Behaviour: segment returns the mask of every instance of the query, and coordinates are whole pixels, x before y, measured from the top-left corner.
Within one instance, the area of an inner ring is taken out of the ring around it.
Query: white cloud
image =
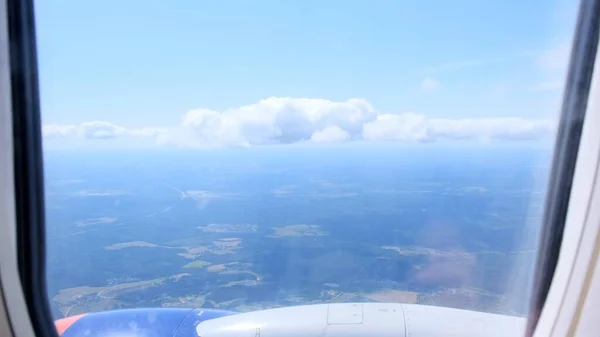
[[[337,126],[329,126],[322,130],[314,132],[311,137],[311,141],[318,142],[341,142],[350,139],[350,134]]]
[[[529,120],[521,118],[492,118],[470,119],[430,119],[422,115],[411,113],[399,114],[401,115],[384,114],[379,116],[375,121],[365,124],[362,137],[366,140],[388,140],[422,142],[431,142],[443,139],[472,139],[489,141],[494,140],[528,140],[541,138],[552,133],[555,125],[552,120],[543,119],[535,120]]]
[[[174,138],[185,138],[184,142],[189,142],[190,137],[197,146],[225,145],[234,146],[240,146],[276,143],[293,143],[305,140],[310,140],[314,133],[334,126],[348,134],[348,138],[360,136],[363,124],[376,118],[378,114],[367,101],[362,99],[351,99],[345,102],[337,102],[321,99],[295,98],[273,98],[263,99],[257,103],[219,112],[211,110],[202,109],[190,111],[184,115],[180,129],[174,131],[178,133]]]
[[[44,137],[49,138],[75,137],[89,139],[107,139],[127,136],[140,137],[155,137],[164,131],[164,129],[154,128],[129,129],[110,123],[101,121],[94,121],[90,122],[87,122],[76,125],[60,125],[54,124],[44,125],[42,128],[42,133]]]
[[[54,138],[67,137],[76,135],[76,131],[77,127],[74,125],[64,125],[50,124],[48,125],[43,125],[42,129],[42,133],[43,137],[48,138]]]
[[[431,135],[436,139],[446,138],[451,139],[508,140],[530,140],[542,138],[553,133],[556,125],[552,119],[527,119],[515,117],[502,117],[498,118],[464,119],[430,119]]]
[[[423,142],[432,140],[429,134],[429,128],[427,119],[422,115],[411,113],[406,113],[401,115],[385,114],[379,115],[375,121],[365,124],[363,130],[363,138],[366,140],[386,140],[409,141]]]
[[[440,83],[436,80],[432,78],[428,77],[427,77],[421,82],[420,86],[421,90],[425,92],[432,92],[438,90],[440,87]]]
[[[141,129],[130,129],[127,131],[127,135],[129,136],[144,137],[156,137],[166,132],[166,128],[157,128],[145,127]]]
[[[537,139],[553,133],[554,121],[545,119],[503,118],[451,119],[429,118],[425,115],[414,113],[393,114],[378,112],[365,99],[353,99],[343,102],[336,102],[323,99],[291,98],[268,98],[257,103],[223,111],[204,109],[192,110],[183,115],[180,125],[172,129],[156,128],[127,128],[106,122],[97,121],[72,125],[62,125],[52,124],[43,126],[44,137],[70,137],[84,139],[101,139],[123,137],[141,137],[156,138],[157,144],[191,147],[236,146],[249,146],[269,144],[295,143],[304,141],[321,142],[339,142],[351,140],[419,142],[430,142],[448,139],[496,140],[521,139]]]

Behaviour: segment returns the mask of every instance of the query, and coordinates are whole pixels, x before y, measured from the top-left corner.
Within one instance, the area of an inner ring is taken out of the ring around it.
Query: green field
[[[183,266],[183,268],[202,268],[206,266],[212,264],[209,262],[200,260],[196,260],[194,261],[189,263]]]

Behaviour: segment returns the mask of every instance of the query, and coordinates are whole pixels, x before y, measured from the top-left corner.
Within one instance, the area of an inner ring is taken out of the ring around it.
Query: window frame
[[[556,270],[561,249],[569,205],[572,197],[571,191],[575,173],[589,95],[597,52],[600,2],[596,0],[584,0],[580,3],[575,32],[572,41],[570,60],[561,109],[560,119],[556,136],[550,177],[540,236],[535,268],[533,287],[533,292],[530,304],[527,331],[528,335],[533,334],[548,295]]]
[[[6,0],[2,5],[3,23],[7,24],[3,32],[8,33],[1,47],[7,62],[3,65],[2,74],[10,75],[9,82],[2,86],[3,101],[9,104],[1,117],[6,120],[2,148],[5,175],[1,178],[6,179],[7,185],[3,190],[6,203],[11,205],[13,209],[7,214],[10,218],[5,220],[12,228],[2,228],[3,232],[0,236],[12,242],[5,242],[7,248],[2,253],[2,286],[3,294],[6,298],[6,307],[14,335],[52,337],[57,336],[51,316],[46,287],[45,255],[43,163],[39,106],[34,5],[32,0]],[[10,270],[14,265],[17,270]]]
[[[7,312],[13,335],[24,336],[57,336],[51,316],[46,287],[45,258],[43,160],[37,70],[34,10],[33,0],[0,0],[0,23],[8,27],[0,29],[0,84],[0,125],[3,134],[0,140],[0,166],[7,168],[0,171],[0,186],[6,195],[1,196],[0,217],[0,294]],[[562,272],[560,258],[566,256],[564,240],[571,230],[573,237],[582,238],[585,225],[568,222],[577,220],[569,217],[574,208],[570,203],[583,188],[577,182],[588,178],[579,173],[587,165],[596,165],[577,156],[585,144],[600,149],[600,144],[586,144],[584,128],[591,116],[586,116],[587,104],[597,52],[600,0],[583,0],[581,3],[561,113],[561,120],[557,134],[552,167],[535,273],[534,289],[528,322],[528,335],[541,334],[538,324],[555,324],[560,318],[560,307],[553,315],[552,308],[545,308],[548,299],[561,289],[553,285],[556,272]],[[589,199],[583,201],[588,209],[592,202],[593,187],[589,186]],[[599,169],[593,177],[600,176]],[[600,77],[597,71],[594,78]]]
[[[600,281],[592,282],[599,265],[598,260],[600,249],[600,209],[597,205],[600,201],[600,61],[597,48],[600,37],[600,1],[589,1],[582,3],[577,29],[588,35],[577,35],[574,45],[567,88],[573,90],[583,90],[587,85],[590,94],[586,96],[586,112],[583,122],[578,150],[582,155],[578,156],[574,169],[570,194],[565,194],[570,200],[565,216],[564,229],[561,248],[555,264],[555,269],[538,323],[533,335],[537,337],[586,336],[597,336],[597,315],[600,304]],[[563,109],[573,109],[584,99],[567,90]],[[577,78],[577,71],[580,75],[583,71],[587,72],[586,76]],[[571,102],[566,98],[571,94]]]

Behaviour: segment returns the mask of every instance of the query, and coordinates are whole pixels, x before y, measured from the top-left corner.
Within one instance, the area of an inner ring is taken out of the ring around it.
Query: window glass
[[[577,4],[569,1],[281,1],[37,1],[36,7],[45,174],[48,293],[54,319],[81,313],[141,307],[217,308],[241,312],[307,304],[350,302],[384,302],[431,305],[526,317],[539,230]]]

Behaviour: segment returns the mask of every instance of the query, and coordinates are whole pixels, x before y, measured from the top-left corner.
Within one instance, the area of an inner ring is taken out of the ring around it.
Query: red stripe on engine
[[[77,315],[68,317],[61,319],[55,321],[55,325],[57,332],[59,336],[63,334],[67,329],[79,319],[87,314],[79,314],[81,315]]]

